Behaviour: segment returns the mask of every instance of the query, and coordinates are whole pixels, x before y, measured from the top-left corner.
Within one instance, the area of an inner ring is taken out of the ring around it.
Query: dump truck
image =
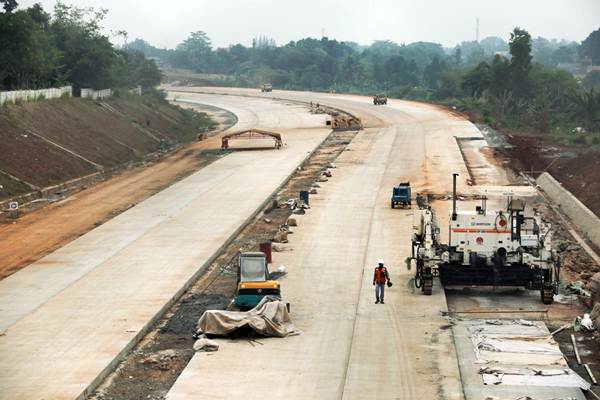
[[[395,208],[398,204],[402,207],[406,207],[411,208],[411,198],[412,194],[411,191],[410,182],[402,182],[398,186],[393,188],[391,199],[391,208]]]
[[[384,95],[375,95],[373,98],[373,104],[376,105],[386,105],[387,103],[387,97]]]
[[[524,197],[536,196],[535,188],[518,186],[474,189],[471,193],[480,197],[482,203],[473,210],[458,210],[456,204],[456,178],[458,174],[453,175],[452,210],[450,216],[448,241],[443,243],[440,236],[440,229],[432,209],[428,206],[421,207],[413,213],[412,256],[406,259],[409,270],[413,260],[416,264],[414,284],[426,295],[432,295],[434,276],[439,276],[442,285],[462,286],[523,287],[527,289],[539,291],[541,300],[544,304],[552,304],[554,294],[558,293],[560,271],[560,261],[556,252],[552,247],[552,233],[551,226],[545,223],[536,211],[527,211]],[[490,196],[498,197],[506,203],[504,209],[487,210],[487,201]]]
[[[239,268],[238,285],[234,303],[241,309],[249,309],[253,308],[267,295],[281,299],[280,285],[278,281],[270,279],[266,255],[262,252],[244,252],[239,255]]]
[[[269,83],[264,83],[266,84],[262,84],[261,88],[261,92],[272,92],[272,85]]]

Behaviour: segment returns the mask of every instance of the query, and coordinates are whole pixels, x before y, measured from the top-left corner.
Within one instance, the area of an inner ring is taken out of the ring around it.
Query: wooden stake
[[[591,370],[588,365],[589,364],[584,364],[584,368],[585,368],[593,383],[593,384],[597,384],[597,381]]]
[[[581,359],[578,351],[574,334],[571,334],[571,339],[573,346],[576,358],[578,365],[581,365]]]
[[[567,328],[570,327],[571,324],[566,324],[564,325],[552,332],[551,333],[550,335],[553,336],[558,333]]]

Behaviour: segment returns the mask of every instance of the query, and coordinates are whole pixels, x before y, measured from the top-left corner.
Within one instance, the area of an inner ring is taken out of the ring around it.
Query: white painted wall
[[[90,88],[82,88],[81,91],[81,98],[90,98],[95,100],[100,99],[108,98],[108,97],[112,96],[112,89],[94,90]]]
[[[14,103],[18,101],[28,102],[29,101],[34,101],[41,98],[50,99],[59,98],[65,95],[72,97],[72,86],[63,86],[65,87],[31,90],[24,90],[0,92],[0,105],[7,103]]]

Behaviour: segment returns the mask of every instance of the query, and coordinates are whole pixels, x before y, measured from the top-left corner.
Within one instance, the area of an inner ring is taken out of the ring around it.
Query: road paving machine
[[[419,201],[420,207],[413,213],[412,256],[406,259],[409,270],[413,259],[416,263],[415,286],[421,289],[423,294],[431,296],[434,276],[439,276],[442,285],[480,286],[509,286],[524,287],[531,290],[539,290],[542,302],[547,305],[553,302],[553,295],[558,291],[560,264],[556,251],[552,249],[552,232],[549,225],[545,224],[535,209],[526,216],[525,201],[521,198],[535,195],[535,189],[530,187],[475,187],[472,193],[483,202],[473,211],[456,210],[456,178],[458,174],[453,175],[453,185],[452,209],[449,226],[449,236],[447,244],[441,243],[440,230],[431,207]],[[485,207],[489,196],[498,197],[506,201],[504,210],[490,210]]]
[[[281,299],[280,283],[276,280],[271,280],[267,264],[267,259],[265,253],[261,252],[246,252],[239,255],[239,281],[236,295],[234,301],[237,306],[241,309],[249,309],[253,308],[267,295]]]

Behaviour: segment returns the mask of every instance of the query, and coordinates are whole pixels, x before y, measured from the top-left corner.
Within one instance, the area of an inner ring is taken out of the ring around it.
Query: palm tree
[[[587,131],[600,131],[600,94],[594,92],[594,87],[588,91],[583,91],[569,97],[572,102],[572,114],[575,119],[582,122],[582,124]]]

